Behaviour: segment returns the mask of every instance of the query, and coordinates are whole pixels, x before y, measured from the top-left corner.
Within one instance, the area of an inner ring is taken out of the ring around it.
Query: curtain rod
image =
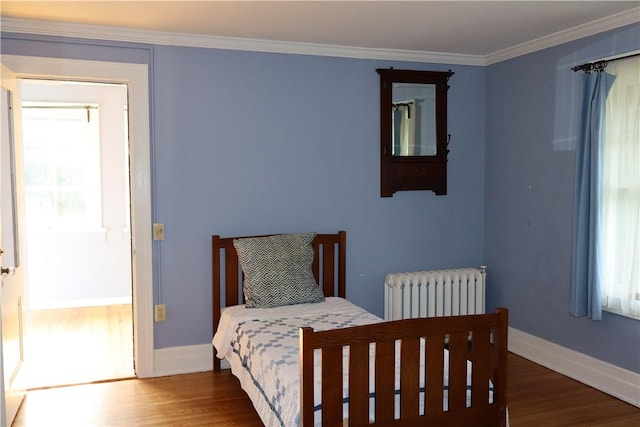
[[[618,57],[586,63],[572,68],[572,71],[576,72],[579,71],[584,71],[585,73],[589,73],[595,71],[600,71],[604,70],[607,66],[609,62],[613,62],[619,60],[637,56],[640,55],[640,51],[635,53]]]
[[[411,119],[411,103],[393,103],[392,106],[395,109],[397,109],[401,107],[406,107],[407,109],[407,118]]]
[[[21,108],[30,109],[88,109],[86,110],[93,109],[98,109],[98,106],[88,105],[33,105],[26,105]]]
[[[87,114],[87,123],[91,123],[91,115],[90,110],[98,110],[100,107],[93,105],[27,105],[21,107],[24,109],[59,109],[68,110],[85,109]]]

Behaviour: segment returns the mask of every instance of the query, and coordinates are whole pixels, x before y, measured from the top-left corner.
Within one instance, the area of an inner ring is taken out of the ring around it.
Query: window
[[[631,58],[610,62],[605,72],[617,76],[607,97],[606,108],[604,154],[602,182],[602,224],[603,228],[602,273],[603,309],[636,318],[640,318],[640,57],[636,56]]]
[[[40,229],[55,231],[66,231],[101,227],[100,139],[98,105],[24,102],[23,107],[23,134],[26,200],[26,212],[29,224],[34,224]]]

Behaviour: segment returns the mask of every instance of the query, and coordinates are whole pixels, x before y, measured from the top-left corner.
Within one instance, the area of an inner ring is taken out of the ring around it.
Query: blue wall
[[[423,269],[489,265],[488,308],[508,306],[513,327],[640,373],[638,354],[627,349],[639,347],[638,321],[607,314],[601,323],[568,316],[568,300],[574,155],[568,123],[573,75],[569,66],[638,47],[638,25],[484,67],[410,63],[162,46],[147,46],[3,35],[2,53],[150,63],[151,69],[154,221],[166,223],[166,237],[155,252],[155,299],[167,304],[168,320],[155,325],[155,348],[207,343],[211,341],[210,276],[210,235],[257,234],[314,230],[327,233],[340,229],[348,230],[348,298],[381,316],[383,309],[383,282],[386,272]],[[447,196],[436,196],[431,192],[399,192],[391,198],[379,198],[379,80],[375,69],[391,67],[455,72],[449,93],[449,130],[451,137]]]
[[[484,259],[489,267],[488,282],[488,306],[509,306],[512,327],[633,371],[640,372],[640,321],[604,312],[602,321],[574,318],[568,314],[569,301],[576,129],[570,119],[579,113],[574,92],[579,75],[571,71],[572,66],[640,48],[640,24],[627,27],[526,55],[487,67],[487,97],[485,171]]]
[[[430,192],[401,193],[385,199],[379,197],[379,77],[374,69],[388,66],[431,69],[447,67],[322,57],[167,47],[154,48],[156,216],[168,226],[159,261],[162,292],[172,319],[157,326],[157,347],[208,342],[211,335],[210,327],[202,322],[210,317],[209,294],[209,234],[240,235],[313,230],[321,232],[348,230],[348,297],[370,310],[382,315],[384,275],[390,271],[480,264],[482,256],[483,141],[484,123],[484,70],[474,67],[458,67],[452,80],[451,115],[452,150],[449,197],[439,197]],[[471,216],[468,205],[477,207]]]

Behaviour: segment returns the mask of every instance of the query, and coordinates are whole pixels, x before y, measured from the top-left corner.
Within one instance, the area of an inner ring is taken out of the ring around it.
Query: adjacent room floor
[[[126,304],[104,306],[43,310],[32,311],[29,316],[29,324],[25,338],[25,360],[19,381],[27,389],[31,389],[134,377],[133,353],[132,305]]]

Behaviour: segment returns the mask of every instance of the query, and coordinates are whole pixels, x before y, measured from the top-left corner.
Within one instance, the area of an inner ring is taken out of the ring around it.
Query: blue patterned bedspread
[[[268,309],[247,309],[242,306],[224,308],[220,325],[213,341],[221,358],[225,358],[230,362],[233,372],[239,378],[266,426],[276,426],[291,427],[299,425],[299,327],[308,326],[320,331],[379,322],[383,320],[341,298],[328,298],[324,303],[306,304]],[[316,367],[321,362],[316,359]],[[320,384],[315,385],[319,390]]]

